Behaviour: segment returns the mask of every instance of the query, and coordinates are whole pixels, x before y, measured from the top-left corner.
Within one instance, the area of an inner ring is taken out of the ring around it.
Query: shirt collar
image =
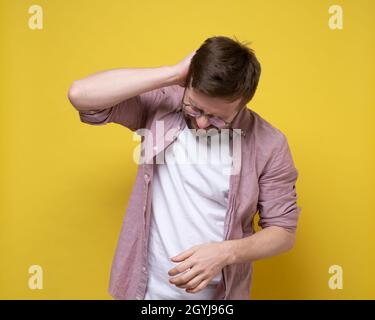
[[[253,121],[253,116],[250,110],[245,106],[238,113],[234,119],[230,126],[230,128],[235,129],[239,129],[241,130],[241,134],[242,136],[246,136],[246,135],[250,129]]]

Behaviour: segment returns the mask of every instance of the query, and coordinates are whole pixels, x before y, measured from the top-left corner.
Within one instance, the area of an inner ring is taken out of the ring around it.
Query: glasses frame
[[[205,114],[201,109],[188,103],[184,103],[186,92],[186,88],[185,86],[184,92],[181,103],[183,112],[187,115],[194,118],[199,118],[197,117],[205,116],[210,124],[219,129],[221,129],[228,128],[234,120],[238,114],[243,108],[245,106],[243,106],[236,112],[231,121],[226,121],[223,119],[219,117]],[[198,115],[194,115],[186,111],[186,106],[190,106],[198,110],[199,114]],[[219,120],[224,122],[224,125],[219,127],[213,124],[210,120],[210,119],[215,118]]]

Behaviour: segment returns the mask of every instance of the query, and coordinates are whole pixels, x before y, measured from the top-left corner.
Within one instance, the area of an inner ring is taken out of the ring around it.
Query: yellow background
[[[316,0],[292,1],[130,1],[112,0],[26,1],[0,0],[1,41],[0,46],[0,141],[1,145],[0,228],[0,299],[111,299],[107,291],[110,268],[122,220],[135,176],[136,166],[132,159],[133,150],[137,143],[129,130],[116,124],[94,127],[80,122],[77,111],[68,103],[67,92],[71,82],[96,71],[121,67],[154,67],[176,63],[193,50],[197,49],[206,38],[216,35],[236,36],[240,41],[251,41],[263,68],[259,87],[254,99],[247,105],[287,135],[300,176],[297,183],[298,203],[302,209],[296,246],[287,254],[256,262],[252,294],[252,299],[375,299],[374,167],[375,37],[375,1],[320,1]],[[28,7],[33,4],[40,4],[44,11],[44,30],[31,30],[28,26]],[[344,30],[331,30],[328,26],[328,7],[334,3],[343,7]],[[28,267],[35,264],[42,266],[44,273],[44,290],[28,289]],[[342,290],[330,290],[328,267],[336,264],[343,266],[344,286]]]

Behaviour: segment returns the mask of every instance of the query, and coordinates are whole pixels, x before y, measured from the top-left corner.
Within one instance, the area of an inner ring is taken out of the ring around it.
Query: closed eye
[[[189,97],[189,100],[191,104],[192,108],[194,108],[195,111],[200,112],[201,112],[205,114],[205,116],[212,117],[213,117],[215,116],[209,113],[205,113],[203,111],[203,110],[195,106],[196,105],[194,101],[192,101]]]

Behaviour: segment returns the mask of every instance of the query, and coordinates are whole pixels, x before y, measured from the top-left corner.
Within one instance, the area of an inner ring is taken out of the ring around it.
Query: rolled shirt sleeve
[[[108,123],[116,123],[124,126],[133,131],[144,128],[147,118],[154,108],[155,109],[160,104],[165,94],[165,88],[159,88],[138,95],[128,99],[108,108],[92,110],[78,110],[80,121],[91,125],[104,125]]]
[[[295,167],[287,139],[282,133],[282,140],[279,147],[274,154],[266,166],[259,179],[259,195],[258,200],[259,220],[258,224],[263,228],[271,226],[277,226],[282,227],[291,232],[295,232],[301,209],[297,204],[297,197],[295,185],[298,177],[298,172]]]

